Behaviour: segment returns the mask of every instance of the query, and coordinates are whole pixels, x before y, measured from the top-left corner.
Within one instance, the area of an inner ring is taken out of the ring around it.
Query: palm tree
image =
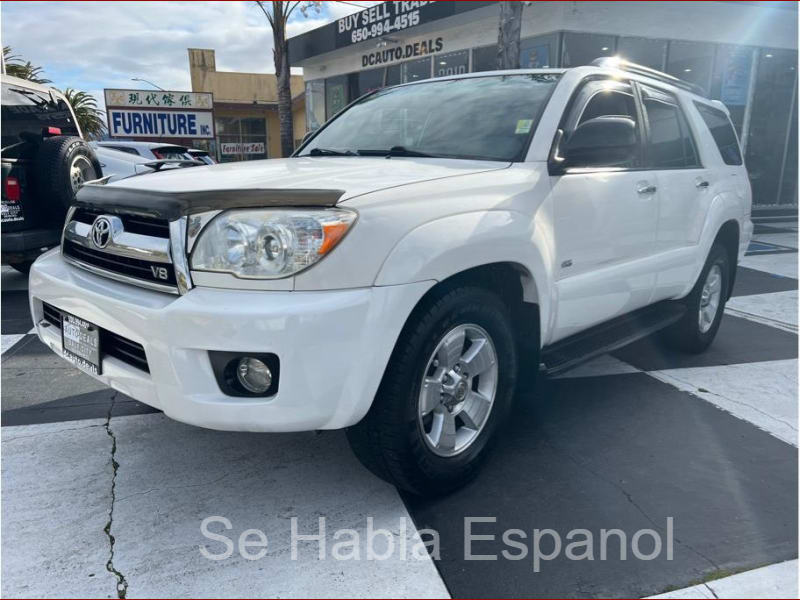
[[[43,72],[43,67],[35,66],[29,61],[22,62],[22,58],[18,55],[13,54],[13,51],[10,46],[3,46],[3,60],[5,67],[5,72],[9,75],[37,83],[44,84],[52,82],[41,76]]]
[[[278,102],[278,114],[279,118],[281,150],[282,156],[287,157],[291,155],[294,149],[294,138],[291,99],[290,74],[288,47],[286,36],[286,29],[289,18],[299,5],[304,16],[308,8],[314,8],[316,12],[320,11],[320,2],[271,0],[271,2],[257,1],[256,3],[265,15],[272,29],[274,45],[273,54],[274,63],[277,80]]]
[[[523,2],[511,1],[500,1],[500,8],[497,65],[498,69],[520,69],[520,50],[521,22]]]
[[[105,113],[97,107],[96,99],[91,95],[85,92],[67,88],[63,93],[75,112],[78,123],[85,136],[89,138],[100,138],[106,129],[106,125],[104,117]]]

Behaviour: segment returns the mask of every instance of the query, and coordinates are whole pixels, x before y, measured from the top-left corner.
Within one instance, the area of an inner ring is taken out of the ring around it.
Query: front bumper
[[[405,285],[311,292],[248,291],[196,288],[179,297],[109,280],[65,263],[56,249],[41,257],[32,267],[29,287],[32,314],[40,340],[61,355],[61,331],[43,322],[43,301],[143,345],[147,357],[149,374],[112,357],[104,357],[100,381],[183,422],[214,429],[250,431],[294,431],[341,428],[357,423],[369,408],[402,326],[416,303],[434,282],[422,282]],[[278,393],[268,398],[246,398],[227,396],[219,388],[207,353],[211,350],[245,353],[277,353],[281,364]]]

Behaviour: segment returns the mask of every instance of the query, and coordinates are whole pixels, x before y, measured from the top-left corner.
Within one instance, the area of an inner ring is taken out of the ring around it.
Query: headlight
[[[268,279],[288,277],[314,264],[331,251],[342,238],[356,219],[356,212],[344,209],[313,209],[301,210],[279,209],[249,209],[227,211],[214,218],[201,232],[191,255],[191,270],[231,273],[239,278]]]

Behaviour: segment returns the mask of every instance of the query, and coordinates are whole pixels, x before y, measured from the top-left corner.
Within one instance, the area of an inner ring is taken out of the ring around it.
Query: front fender
[[[468,269],[488,264],[504,262],[519,265],[528,277],[523,278],[524,300],[539,305],[541,332],[547,332],[552,306],[552,272],[553,250],[547,240],[552,240],[552,230],[544,219],[509,210],[486,210],[451,215],[428,222],[412,230],[399,241],[388,255],[373,282],[376,286],[394,285],[430,280],[441,281]]]

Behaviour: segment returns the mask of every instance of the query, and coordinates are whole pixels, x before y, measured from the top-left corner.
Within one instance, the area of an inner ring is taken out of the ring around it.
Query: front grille
[[[60,329],[62,324],[61,321],[61,314],[60,310],[49,304],[43,302],[44,319],[52,325],[53,325]]]
[[[125,231],[138,234],[165,239],[169,239],[169,222],[165,220],[135,215],[118,215],[122,221]],[[72,219],[85,224],[92,225],[97,217],[105,213],[93,211],[86,209],[80,208],[75,211]]]
[[[148,261],[112,254],[89,248],[65,239],[63,245],[63,253],[67,256],[98,268],[147,282],[170,286],[176,286],[176,280],[174,268],[172,264]],[[166,278],[158,276],[165,272]]]
[[[149,373],[149,369],[144,349],[142,345],[104,329],[101,332],[100,346],[102,354],[111,356],[136,368]]]
[[[149,368],[143,346],[122,336],[101,328],[100,333],[100,342],[101,356],[111,356],[149,374]],[[62,314],[59,309],[43,301],[43,318],[52,325],[60,329],[62,325]]]

